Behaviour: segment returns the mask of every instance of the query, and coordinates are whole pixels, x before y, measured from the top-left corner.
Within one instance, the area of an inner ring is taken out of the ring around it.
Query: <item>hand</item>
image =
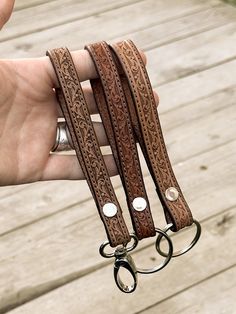
[[[0,5],[0,30],[8,20],[10,18],[14,5],[15,0],[1,0]]]
[[[84,179],[82,171],[75,155],[68,155],[50,154],[50,151],[54,144],[56,136],[56,131],[57,119],[62,116],[55,94],[54,88],[58,87],[58,82],[51,64],[48,57],[34,59],[4,60],[0,60],[0,185],[9,185],[27,183],[41,180],[78,179]],[[91,58],[86,50],[82,50],[72,53],[72,54],[81,82],[98,76]],[[100,146],[108,145],[108,141],[102,123],[95,122],[94,127]],[[89,107],[90,115],[98,112],[91,88],[87,87],[83,91]],[[110,176],[117,175],[117,169],[112,155],[106,155],[105,160]]]

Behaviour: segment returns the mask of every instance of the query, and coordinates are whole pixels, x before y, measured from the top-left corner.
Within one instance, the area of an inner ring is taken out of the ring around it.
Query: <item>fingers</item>
[[[0,3],[0,30],[6,22],[7,22],[11,15],[13,9],[14,3],[16,1],[12,0],[1,0]]]
[[[77,70],[80,81],[81,82],[88,80],[93,79],[98,77],[98,75],[93,62],[87,50],[77,50],[79,51],[71,52],[71,53],[75,66]],[[43,57],[42,60],[51,86],[55,88],[59,87],[57,78],[55,72],[51,63],[49,57]],[[141,55],[146,65],[146,58],[143,52],[140,52]]]
[[[156,91],[153,90],[153,92],[155,100],[156,106],[160,105],[159,104],[159,97]]]
[[[93,121],[93,126],[96,136],[97,137],[99,146],[108,146],[109,144],[108,138],[107,138],[105,130],[103,124],[101,122],[97,122]],[[56,139],[56,132],[55,130],[54,141],[51,146],[52,147],[54,146]]]
[[[95,132],[96,135],[98,140],[99,146],[107,146],[109,145],[108,138],[107,138],[105,130],[102,123],[100,122],[93,122],[93,125]]]
[[[87,86],[82,88],[84,89],[83,90],[86,102],[88,104],[88,108],[91,115],[99,113],[94,96],[93,92],[91,88],[92,87]],[[159,98],[157,93],[154,91],[153,91],[155,100],[156,102],[157,107],[159,103]],[[59,118],[63,118],[63,114],[62,113],[59,104],[58,105],[58,116]]]
[[[83,172],[79,164],[77,157],[74,155],[54,155],[50,155],[47,163],[44,169],[42,176],[40,180],[42,181],[55,180],[81,180],[85,179]],[[118,174],[116,166],[114,159],[112,155],[105,155],[104,160],[110,177],[114,176]]]

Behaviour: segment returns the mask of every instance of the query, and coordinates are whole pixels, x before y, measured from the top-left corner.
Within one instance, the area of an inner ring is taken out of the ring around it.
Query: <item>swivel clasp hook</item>
[[[122,246],[118,246],[115,251],[114,273],[114,278],[117,285],[119,289],[123,292],[127,293],[131,293],[136,290],[138,280],[137,277],[137,271],[136,267],[132,258],[128,253],[126,247]],[[122,267],[129,271],[133,279],[133,283],[132,285],[128,285],[124,284],[119,275],[119,271]]]

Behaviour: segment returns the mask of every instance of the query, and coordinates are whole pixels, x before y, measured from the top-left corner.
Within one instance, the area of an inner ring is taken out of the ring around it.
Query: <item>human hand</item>
[[[0,30],[8,20],[10,17],[13,10],[15,0],[1,0],[0,5]]]
[[[0,185],[9,185],[27,183],[43,180],[84,179],[83,173],[80,167],[76,155],[49,154],[55,142],[57,121],[62,115],[60,108],[55,95],[54,88],[58,87],[58,82],[52,66],[48,57],[33,59],[5,60],[0,60]],[[79,75],[80,81],[84,81],[97,77],[97,73],[91,59],[86,49],[71,53]],[[94,127],[100,146],[108,145],[108,141],[102,123],[94,122]],[[85,97],[89,107],[90,114],[94,114],[98,112],[91,88],[87,87],[83,89]],[[117,175],[117,169],[112,155],[106,155],[104,157],[110,176]]]

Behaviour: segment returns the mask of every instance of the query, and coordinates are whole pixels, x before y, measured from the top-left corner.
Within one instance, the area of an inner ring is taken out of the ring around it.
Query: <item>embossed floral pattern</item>
[[[58,48],[48,52],[58,78],[61,88],[58,92],[58,98],[67,123],[69,128],[78,159],[80,163],[96,203],[100,215],[103,221],[111,246],[115,246],[129,242],[130,238],[119,204],[114,192],[100,149],[93,127],[86,102],[83,93],[73,61],[68,49],[64,48]],[[112,217],[106,217],[102,211],[103,204],[111,202],[117,206],[118,210],[116,215]]]
[[[178,230],[192,224],[193,220],[191,212],[187,203],[186,202],[173,172],[167,152],[156,108],[155,101],[148,75],[139,53],[132,41],[126,40],[112,46],[121,64],[127,78],[131,92],[133,96],[135,108],[136,109],[132,111],[137,113],[137,120],[132,119],[136,124],[138,120],[138,125],[133,126],[134,129],[139,129],[142,137],[141,145],[145,156],[151,173],[155,182],[165,213],[168,222],[172,222],[174,226],[174,231]],[[170,187],[174,187],[179,191],[179,196],[177,200],[173,202],[169,201],[165,198],[165,190]]]

